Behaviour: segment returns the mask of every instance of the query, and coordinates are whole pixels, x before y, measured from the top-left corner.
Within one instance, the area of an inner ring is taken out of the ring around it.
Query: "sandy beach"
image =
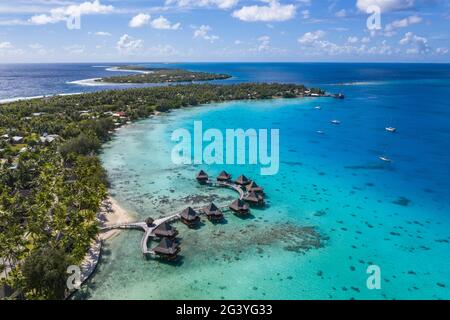
[[[98,217],[101,223],[101,227],[104,227],[112,225],[131,222],[134,218],[125,209],[121,207],[119,203],[113,198],[109,196],[103,203],[100,211]],[[105,232],[101,232],[98,237],[102,240],[106,240],[111,238],[117,235],[121,230],[113,230]]]

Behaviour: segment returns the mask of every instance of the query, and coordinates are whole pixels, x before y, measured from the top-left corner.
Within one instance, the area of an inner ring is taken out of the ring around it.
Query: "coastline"
[[[100,221],[101,227],[105,227],[117,224],[133,222],[133,217],[128,211],[123,208],[117,200],[110,196],[108,196],[104,201],[98,215],[98,220]],[[104,241],[108,240],[118,235],[121,230],[111,230],[104,232],[99,232],[98,238]]]
[[[86,281],[92,277],[100,261],[104,242],[118,235],[123,230],[117,229],[104,232],[100,231],[95,239],[92,240],[91,245],[86,254],[84,259],[80,264],[81,277],[80,280],[80,288]],[[100,222],[100,227],[104,227],[116,224],[132,222],[133,218],[132,215],[127,211],[112,197],[108,196],[103,202],[96,219]],[[67,298],[70,298],[76,290],[74,290],[68,294]]]

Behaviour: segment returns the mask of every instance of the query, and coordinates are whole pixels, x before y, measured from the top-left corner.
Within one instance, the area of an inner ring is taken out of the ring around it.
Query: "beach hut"
[[[151,250],[157,255],[167,260],[175,260],[180,250],[178,242],[171,240],[167,238],[162,238],[158,245]]]
[[[254,192],[250,192],[249,194],[244,197],[244,200],[252,205],[259,206],[263,206],[264,204],[264,199],[261,195]]]
[[[251,180],[248,179],[245,175],[241,175],[240,178],[239,176],[235,182],[237,184],[241,186],[245,186],[249,184],[250,184]]]
[[[263,194],[264,192],[263,188],[256,184],[256,182],[252,181],[251,182],[251,183],[246,186],[246,190],[249,192],[254,192],[258,194]]]
[[[153,225],[154,221],[154,219],[150,217],[148,217],[145,221],[147,226],[150,227]]]
[[[229,182],[231,179],[231,175],[226,172],[227,171],[222,171],[217,178],[217,181],[222,182]]]
[[[249,212],[249,206],[247,203],[240,199],[236,199],[230,206],[229,208],[234,212],[239,215],[247,215]]]
[[[184,209],[181,214],[181,221],[190,227],[191,227],[197,224],[200,219],[200,218],[198,214],[195,210],[190,207]]]
[[[207,217],[210,221],[219,221],[223,219],[223,214],[221,210],[213,203],[209,204],[204,210],[205,213]]]
[[[196,178],[199,183],[204,184],[208,181],[209,178],[207,173],[202,170],[197,174]]]
[[[169,224],[170,223],[165,222],[161,224],[154,230],[154,232],[155,236],[160,237],[165,237],[171,239],[175,238],[178,234],[178,231]]]

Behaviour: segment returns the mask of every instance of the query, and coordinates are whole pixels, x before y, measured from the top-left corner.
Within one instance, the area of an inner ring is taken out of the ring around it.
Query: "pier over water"
[[[160,226],[166,223],[170,223],[178,221],[182,219],[182,214],[183,210],[179,210],[168,215],[154,220],[150,218],[145,221],[117,224],[101,228],[100,231],[105,232],[116,229],[129,230],[138,230],[144,232],[140,245],[141,252],[145,256],[157,256],[155,250],[148,247],[148,243],[149,239],[156,239],[161,237],[155,234],[155,230]],[[243,176],[239,177],[235,182],[231,182],[231,176],[227,175],[228,179],[223,179],[223,173],[219,176],[217,180],[211,180],[202,170],[197,177],[197,180],[200,184],[212,187],[227,188],[235,191],[239,194],[238,201],[243,203],[249,196],[254,195],[254,191],[248,186],[252,185],[252,181]],[[232,205],[221,205],[216,207],[221,211],[226,212],[233,211],[237,212]],[[200,215],[207,214],[205,206],[201,207],[191,208]],[[243,209],[248,213],[248,206]],[[262,195],[258,196],[262,199]],[[263,189],[258,187],[261,191]]]

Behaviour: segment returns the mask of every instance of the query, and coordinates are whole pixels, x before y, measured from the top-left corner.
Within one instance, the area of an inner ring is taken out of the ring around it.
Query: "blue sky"
[[[450,62],[450,1],[443,0],[122,0],[0,0],[0,62],[67,62],[174,61],[297,61]]]

